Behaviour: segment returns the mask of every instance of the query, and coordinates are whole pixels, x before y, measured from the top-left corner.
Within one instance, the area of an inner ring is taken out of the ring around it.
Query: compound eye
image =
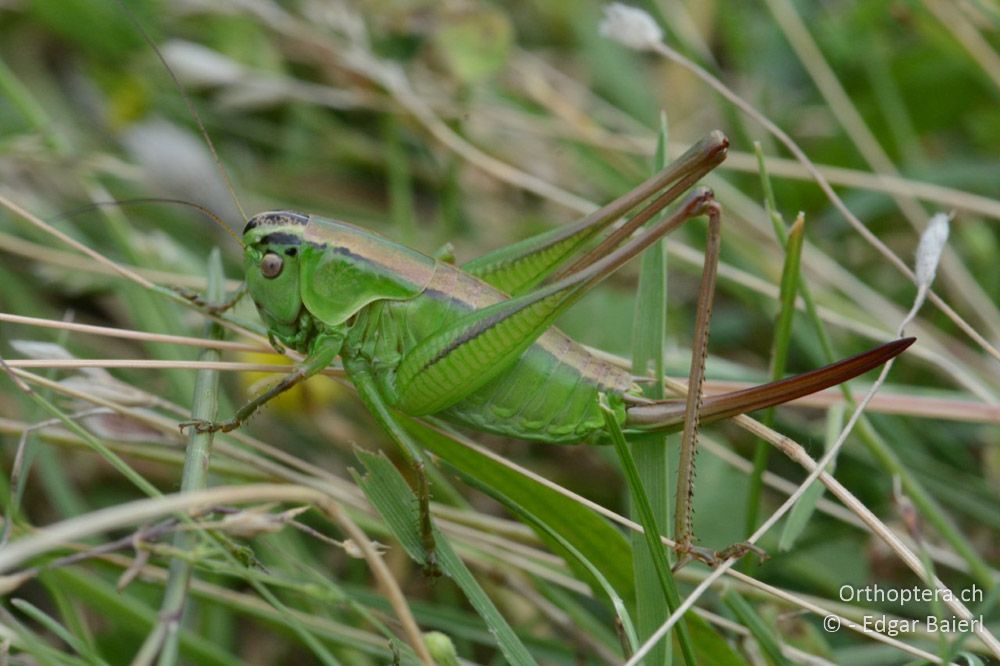
[[[283,266],[283,260],[281,256],[273,252],[268,252],[262,258],[260,266],[261,273],[265,278],[272,279],[276,277],[282,272]]]

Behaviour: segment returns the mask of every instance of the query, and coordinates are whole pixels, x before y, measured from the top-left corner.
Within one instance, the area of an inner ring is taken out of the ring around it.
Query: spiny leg
[[[749,552],[755,552],[763,559],[767,555],[760,549],[748,543],[734,544],[720,551],[714,551],[694,546],[693,517],[693,487],[699,428],[703,403],[703,389],[712,311],[717,280],[718,265],[721,248],[721,206],[713,199],[705,204],[705,213],[708,218],[708,233],[699,292],[687,393],[684,411],[684,424],[679,455],[677,487],[675,505],[675,551],[679,557],[674,570],[680,569],[691,559],[697,559],[714,567],[720,562],[730,558],[740,558]]]
[[[857,355],[799,375],[737,391],[698,398],[698,424],[716,421],[787,402],[840,384],[883,364],[909,347],[916,339],[911,337],[892,341]],[[673,432],[683,428],[687,432],[692,421],[688,416],[688,406],[695,392],[689,390],[687,399],[637,402],[627,405],[626,426],[639,431]],[[713,567],[726,559],[739,558],[752,551],[763,560],[767,554],[753,544],[738,543],[720,551],[714,551],[693,545],[690,528],[690,507],[685,512],[677,511],[676,521],[686,520],[687,533],[680,530],[677,549],[681,557],[674,569],[679,568],[694,558]],[[683,497],[680,481],[678,487],[678,508],[684,497],[690,498],[690,489]],[[693,457],[689,460],[688,469],[693,468]],[[689,437],[694,437],[693,429]]]
[[[441,572],[437,565],[435,540],[430,509],[430,490],[423,455],[420,448],[400,424],[384,401],[374,380],[371,369],[364,361],[356,359],[344,359],[344,367],[351,381],[368,410],[397,446],[411,468],[417,476],[417,492],[419,507],[421,538],[426,557],[424,564],[425,574],[431,577],[439,576]]]
[[[675,550],[679,557],[676,568],[680,568],[693,557],[713,566],[726,559],[739,558],[750,552],[756,553],[763,561],[767,553],[750,543],[737,543],[717,552],[694,546],[692,497],[698,434],[704,403],[703,391],[705,364],[707,358],[710,323],[716,285],[721,242],[721,206],[713,199],[705,203],[704,210],[708,218],[708,234],[699,293],[687,394],[684,404],[683,427],[679,457],[677,491],[675,505]],[[888,344],[864,354],[798,377],[757,388],[772,390],[739,392],[744,401],[754,395],[757,401],[792,399],[794,393],[802,395],[830,384],[831,380],[849,372],[858,373],[878,359],[894,356],[910,345],[912,339]],[[734,409],[736,401],[720,396],[713,403],[711,412],[717,419],[725,413],[723,406]],[[743,405],[748,412],[754,401],[746,401]],[[783,394],[775,389],[784,389],[788,392]]]
[[[708,219],[708,234],[699,293],[687,394],[679,460],[677,490],[675,505],[675,528],[676,549],[681,561],[692,552],[693,543],[692,504],[694,468],[701,406],[703,393],[704,372],[708,349],[709,330],[717,278],[717,272],[721,242],[721,210],[717,202],[713,200],[705,206]]]

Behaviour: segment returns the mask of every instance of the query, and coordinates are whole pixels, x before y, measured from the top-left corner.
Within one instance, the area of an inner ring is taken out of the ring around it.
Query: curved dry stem
[[[218,487],[190,493],[182,493],[138,500],[98,510],[42,528],[32,535],[13,541],[0,552],[0,573],[10,572],[32,558],[62,547],[69,543],[177,513],[189,513],[199,509],[216,505],[273,502],[322,503],[328,496],[315,489],[302,486],[274,484],[251,484],[249,485]]]
[[[418,625],[400,588],[388,567],[366,534],[335,503],[326,501],[321,504],[320,508],[342,527],[360,549],[401,622],[409,643],[425,665],[434,666],[435,662],[428,651]]]

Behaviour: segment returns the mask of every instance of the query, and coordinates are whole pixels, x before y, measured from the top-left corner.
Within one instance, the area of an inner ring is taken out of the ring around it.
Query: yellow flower
[[[266,404],[282,414],[299,415],[333,403],[344,395],[346,389],[328,377],[312,377],[283,393]],[[278,373],[249,371],[240,373],[240,383],[247,396],[257,395],[282,377]],[[247,353],[238,354],[240,361],[256,365],[293,365],[294,361],[286,356],[272,353]]]

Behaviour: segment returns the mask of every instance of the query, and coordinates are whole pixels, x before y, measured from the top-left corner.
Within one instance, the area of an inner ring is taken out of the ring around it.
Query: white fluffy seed
[[[644,10],[619,3],[612,3],[604,8],[604,18],[599,27],[600,34],[616,41],[630,48],[641,51],[654,49],[658,44],[662,43],[663,33],[660,27],[650,15]]]
[[[943,213],[938,213],[932,217],[927,227],[922,235],[916,251],[915,272],[918,284],[922,286],[928,286],[933,282],[942,252],[949,235],[949,225],[950,215]]]

